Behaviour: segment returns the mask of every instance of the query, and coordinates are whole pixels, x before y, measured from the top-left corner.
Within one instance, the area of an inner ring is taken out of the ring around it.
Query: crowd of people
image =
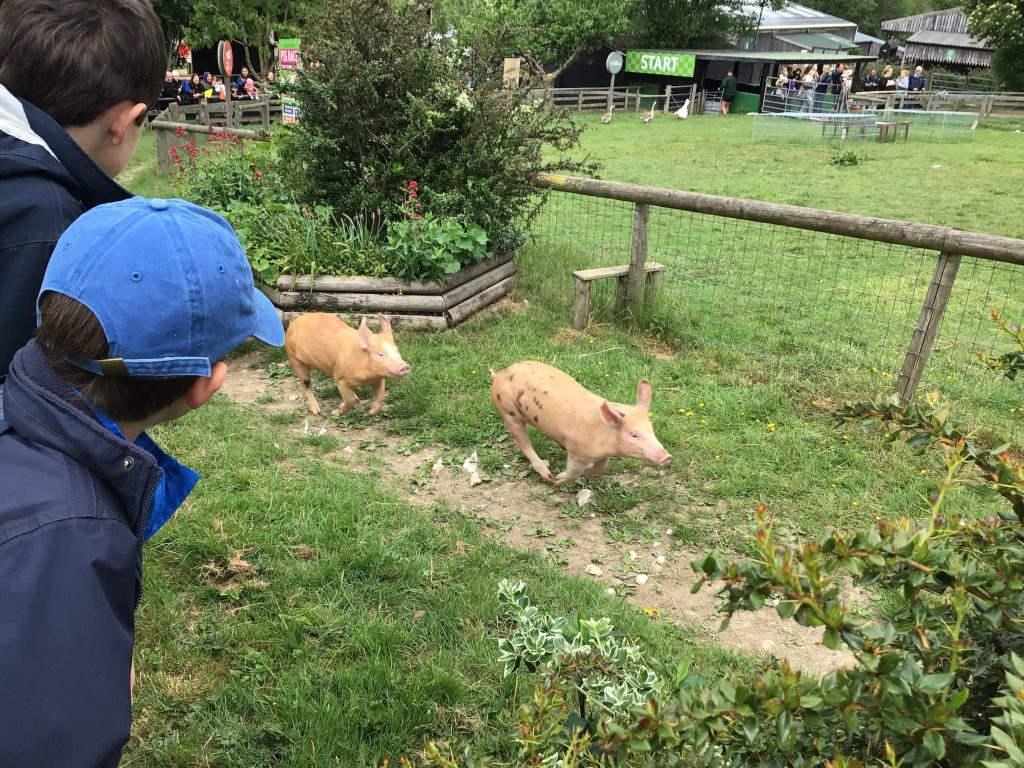
[[[263,97],[272,99],[281,96],[277,85],[276,74],[273,70],[268,71],[263,84],[259,84],[254,74],[246,67],[242,67],[240,72],[226,83],[222,77],[213,77],[210,72],[192,73],[188,78],[179,81],[171,70],[166,70],[161,94],[161,98],[167,101],[174,101],[182,105],[191,105],[206,101],[226,100],[227,87],[231,87],[231,98],[237,100],[257,100]]]
[[[861,90],[874,92],[879,91],[900,91],[919,92],[927,89],[922,66],[917,66],[912,75],[910,70],[903,68],[897,76],[892,66],[886,66],[880,77],[877,72],[877,68],[872,67],[862,83]]]
[[[843,63],[839,63],[834,69],[828,64],[824,64],[819,71],[818,64],[783,66],[775,83],[775,96],[785,102],[785,111],[812,112],[826,111],[825,98],[830,93],[832,98],[827,107],[831,111],[841,111],[852,86],[852,72],[848,71]]]

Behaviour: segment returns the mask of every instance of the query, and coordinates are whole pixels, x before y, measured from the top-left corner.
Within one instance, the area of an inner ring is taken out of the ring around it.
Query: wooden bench
[[[616,277],[618,281],[616,296],[616,307],[620,309],[625,306],[629,265],[616,266],[573,271],[575,286],[571,324],[572,328],[579,330],[585,329],[589,321],[591,283],[597,279]],[[654,262],[644,264],[646,291],[649,295],[654,289],[657,275],[665,269],[664,265]]]
[[[897,141],[901,132],[904,141],[908,140],[910,121],[880,121],[875,123],[878,130],[877,143],[887,143],[891,132],[893,142]]]

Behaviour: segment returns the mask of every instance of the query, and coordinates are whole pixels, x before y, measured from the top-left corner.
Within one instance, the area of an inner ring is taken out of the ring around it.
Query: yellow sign
[[[503,78],[503,83],[506,88],[513,88],[518,87],[520,80],[521,58],[517,57],[504,59]]]

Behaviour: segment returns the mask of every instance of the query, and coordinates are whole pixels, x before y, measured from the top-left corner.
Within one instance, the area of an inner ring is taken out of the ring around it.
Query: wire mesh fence
[[[727,351],[756,360],[767,369],[783,370],[808,385],[852,393],[892,389],[898,377],[936,264],[936,251],[796,228],[652,206],[647,237],[647,260],[665,265],[656,294],[641,321],[672,337],[684,348],[693,346],[715,356]],[[992,308],[1019,322],[1024,315],[1024,266],[964,256],[935,345],[921,379],[922,388],[939,387],[973,414],[996,407],[1004,412],[1022,405],[1022,388],[982,366],[974,352],[998,354],[1008,351],[1007,340],[998,333],[989,316]],[[533,226],[531,240],[564,275],[566,296],[570,295],[572,270],[628,263],[635,205],[631,202],[553,191]],[[616,281],[606,280],[594,284],[590,306],[593,321],[616,320]]]
[[[852,112],[789,112],[755,115],[753,119],[752,137],[754,141],[765,143],[813,142],[836,143],[852,141],[879,141],[879,123],[906,123],[906,140],[917,142],[964,142],[972,140],[978,118],[977,113],[915,110],[880,109]]]

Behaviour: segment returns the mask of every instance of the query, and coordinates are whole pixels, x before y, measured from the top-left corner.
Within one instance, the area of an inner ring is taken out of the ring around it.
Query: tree
[[[1023,87],[1024,79],[1024,0],[968,0],[961,5],[968,18],[968,27],[973,37],[984,40],[994,47],[993,67],[1003,84],[1013,90]]]
[[[237,40],[245,46],[245,63],[252,70],[256,70],[249,56],[249,47],[255,47],[259,52],[261,65],[265,70],[271,62],[272,40],[275,34],[286,35],[298,31],[312,6],[311,0],[190,0],[171,0],[171,2],[190,6],[190,15],[187,26],[187,39],[195,45],[213,45],[223,39]]]
[[[189,24],[193,11],[194,0],[153,0],[153,7],[160,19],[167,47],[167,58],[168,66],[172,65],[177,55],[178,40],[182,38],[185,29]]]
[[[627,25],[626,6],[621,0],[476,0],[455,0],[437,5],[435,23],[456,29],[462,42],[472,45],[481,38],[500,39],[507,55],[519,55],[525,58],[532,72],[550,84],[566,69],[585,55],[612,42],[613,38],[625,31]]]
[[[630,38],[636,45],[644,47],[690,47],[721,43],[750,29],[756,21],[744,12],[741,0],[651,0],[632,0],[629,8],[630,16]]]

